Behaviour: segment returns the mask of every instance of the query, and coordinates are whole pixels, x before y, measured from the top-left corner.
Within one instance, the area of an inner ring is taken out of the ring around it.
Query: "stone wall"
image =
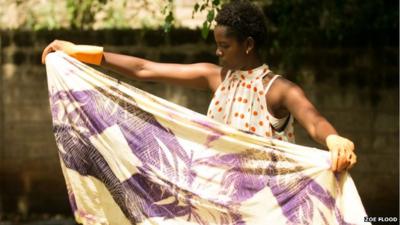
[[[54,39],[64,39],[83,44],[94,44],[103,45],[107,51],[129,54],[158,61],[187,63],[205,61],[217,63],[214,46],[211,40],[202,41],[199,32],[187,30],[175,30],[168,37],[160,31],[113,30],[90,32],[60,31],[18,32],[5,31],[1,33],[0,118],[0,220],[9,218],[13,215],[28,216],[38,214],[63,214],[71,216],[64,182],[60,167],[53,135],[48,99],[45,68],[40,62],[41,50]],[[351,173],[369,215],[384,216],[398,216],[399,169],[398,164],[399,134],[398,45],[377,46],[327,46],[307,47],[291,50],[292,58],[288,59],[287,55],[288,49],[283,48],[278,51],[268,51],[268,62],[273,70],[285,75],[299,84],[322,114],[328,118],[341,134],[350,138],[356,143],[358,155],[358,163]],[[210,98],[210,92],[193,90],[172,85],[149,82],[140,82],[129,80],[117,74],[109,74],[147,91],[202,113],[206,112]],[[318,147],[307,135],[302,128],[297,125],[296,130],[298,143]]]

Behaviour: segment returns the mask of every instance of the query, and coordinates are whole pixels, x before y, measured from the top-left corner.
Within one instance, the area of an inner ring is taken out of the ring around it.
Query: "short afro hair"
[[[228,27],[228,35],[231,35],[235,37],[240,41],[244,41],[247,37],[251,37],[255,40],[255,44],[256,48],[260,47],[264,45],[266,40],[267,34],[266,20],[263,12],[257,6],[246,0],[234,0],[231,2],[223,5],[216,18],[217,25],[222,25]]]

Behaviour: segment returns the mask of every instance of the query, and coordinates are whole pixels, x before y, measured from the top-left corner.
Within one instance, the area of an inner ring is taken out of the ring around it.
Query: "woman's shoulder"
[[[281,101],[288,96],[293,95],[297,95],[303,93],[303,91],[301,87],[295,83],[288,79],[282,76],[277,76],[275,75],[271,78],[275,77],[275,78],[271,84],[267,93],[270,98],[275,99],[279,102]],[[269,80],[268,83],[272,80]]]
[[[262,80],[264,87],[267,87],[268,85],[272,86],[270,87],[271,89],[274,87],[287,88],[293,85],[295,85],[294,83],[283,76],[275,73],[271,71],[265,75]]]
[[[270,85],[276,86],[283,87],[287,88],[297,86],[297,84],[288,79],[283,75],[274,73],[273,71],[269,71],[263,78],[263,83],[266,84],[267,84],[272,81],[274,82]]]

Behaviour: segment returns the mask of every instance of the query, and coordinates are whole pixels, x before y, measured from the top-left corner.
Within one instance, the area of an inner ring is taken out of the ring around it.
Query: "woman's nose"
[[[215,53],[218,57],[222,56],[222,52],[218,47],[216,50],[216,53]]]

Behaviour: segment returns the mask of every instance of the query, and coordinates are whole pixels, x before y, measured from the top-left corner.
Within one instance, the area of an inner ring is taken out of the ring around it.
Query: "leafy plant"
[[[208,36],[210,28],[220,6],[221,2],[220,0],[203,0],[203,2],[201,3],[196,3],[194,6],[192,17],[195,13],[204,11],[205,9],[208,13],[206,19],[203,23],[201,33],[203,38],[206,39]]]
[[[165,7],[161,11],[164,16],[165,14],[164,26],[163,24],[164,32],[169,32],[171,29],[174,21],[173,8],[173,0],[168,0],[168,1]]]
[[[201,34],[205,40],[208,36],[212,23],[219,8],[221,4],[221,0],[201,0],[195,3],[193,10],[192,15],[193,18],[196,13],[207,11],[207,16],[205,20],[202,25]],[[163,27],[165,32],[169,32],[173,26],[174,19],[173,8],[173,0],[168,0],[167,5],[163,8],[162,12],[164,16],[165,14],[164,25]]]

